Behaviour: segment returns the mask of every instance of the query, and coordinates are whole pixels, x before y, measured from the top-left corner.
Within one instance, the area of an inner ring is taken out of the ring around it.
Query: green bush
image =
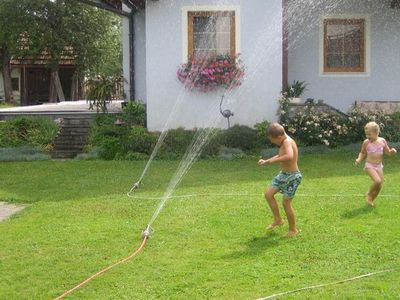
[[[244,152],[240,149],[236,148],[232,148],[222,147],[219,152],[218,157],[219,159],[224,160],[228,160],[241,159],[245,157],[245,156]]]
[[[145,154],[150,155],[158,139],[158,135],[156,134],[149,133],[145,127],[136,126],[131,128],[125,136],[121,136],[122,138],[120,142],[123,146],[123,150],[122,154],[125,155],[130,152],[141,153]]]
[[[254,126],[254,127],[257,132],[256,148],[262,149],[267,148],[273,146],[267,138],[266,134],[266,130],[269,124],[268,120],[263,122],[257,123]]]
[[[392,116],[386,115],[381,111],[377,111],[373,113],[366,113],[354,108],[345,116],[325,112],[318,109],[315,104],[310,103],[303,108],[298,110],[294,115],[289,115],[287,101],[284,97],[279,100],[280,106],[280,121],[289,135],[298,141],[300,146],[306,146],[323,145],[331,147],[336,147],[346,145],[352,143],[360,142],[365,139],[364,126],[370,121],[375,121],[381,126],[381,135],[390,141],[398,141],[400,138],[400,122],[395,120],[398,116],[396,114]]]
[[[47,118],[33,117],[19,117],[11,120],[0,122],[0,147],[16,147],[26,145],[39,147],[43,149],[52,143],[58,132],[59,126],[53,121]]]
[[[231,148],[238,148],[244,151],[250,151],[255,149],[257,144],[258,139],[258,135],[257,130],[251,128],[243,125],[236,125],[226,130],[223,134],[223,143],[226,147]]]
[[[123,121],[127,124],[128,128],[134,125],[145,127],[146,127],[146,108],[144,104],[140,102],[135,101],[131,101],[127,103],[127,105],[123,108],[122,117]]]

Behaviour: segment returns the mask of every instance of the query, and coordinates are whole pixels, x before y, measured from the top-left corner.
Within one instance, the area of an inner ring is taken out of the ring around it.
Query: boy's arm
[[[268,159],[260,159],[258,162],[258,164],[262,165],[268,163],[270,163],[270,160],[275,158],[279,156],[280,155],[276,155]]]
[[[362,145],[361,148],[360,152],[356,160],[355,159],[355,164],[358,165],[361,161],[365,159],[367,155],[366,147],[368,142],[368,140],[365,140]]]
[[[388,155],[392,156],[396,154],[397,152],[398,151],[394,148],[390,148],[386,140],[384,138],[383,141],[385,146],[384,147],[384,152]]]

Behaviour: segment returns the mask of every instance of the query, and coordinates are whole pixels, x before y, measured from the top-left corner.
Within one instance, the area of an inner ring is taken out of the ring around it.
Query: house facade
[[[230,0],[222,1],[200,0],[195,2],[188,0],[169,0],[159,1],[147,0],[144,8],[134,13],[131,29],[134,49],[133,57],[124,56],[124,77],[129,78],[129,59],[133,59],[135,77],[127,82],[125,92],[129,98],[145,101],[147,108],[149,130],[180,127],[190,128],[214,126],[225,127],[223,122],[214,123],[214,114],[219,111],[220,99],[224,94],[225,105],[234,112],[231,123],[251,126],[258,122],[275,120],[278,106],[277,100],[283,85],[297,80],[306,82],[308,86],[303,98],[321,99],[326,103],[345,112],[356,101],[398,101],[400,89],[396,81],[400,74],[400,33],[399,3],[395,0],[338,1],[320,0],[311,1],[291,0]],[[185,89],[176,76],[178,67],[195,56],[204,52],[220,54],[239,54],[245,66],[245,76],[242,85],[230,91],[220,90],[204,93]],[[129,43],[129,24],[125,19],[124,28],[124,54],[128,53]],[[130,81],[134,84],[134,96],[129,95]],[[129,11],[128,6],[122,8]]]
[[[288,59],[288,77],[289,83],[295,80],[305,81],[309,84],[305,93],[304,98],[322,99],[331,106],[346,112],[355,101],[400,101],[400,86],[397,81],[400,76],[400,16],[399,1],[388,0],[348,1],[330,1],[326,0],[312,1],[298,1],[288,1],[289,20],[288,25],[289,36]]]

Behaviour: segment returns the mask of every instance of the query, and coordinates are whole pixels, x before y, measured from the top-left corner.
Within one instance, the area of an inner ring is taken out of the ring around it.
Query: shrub
[[[240,159],[245,157],[245,156],[244,152],[240,149],[236,148],[232,148],[222,147],[219,152],[218,158],[222,160],[227,160]]]
[[[226,130],[223,134],[223,143],[226,147],[231,148],[238,148],[244,150],[242,151],[247,151],[254,150],[257,144],[258,136],[257,130],[256,130],[244,125],[236,125]]]
[[[52,143],[58,132],[59,126],[53,121],[47,118],[29,117],[20,117],[3,122],[0,122],[0,147],[16,147],[26,145],[39,147],[43,149]]]
[[[149,133],[145,127],[136,126],[131,128],[126,136],[121,136],[123,139],[119,142],[123,145],[123,149],[122,153],[125,155],[129,152],[143,153],[149,155],[150,155],[158,139],[158,135],[156,134]]]
[[[123,120],[129,128],[134,125],[145,127],[146,127],[146,108],[144,104],[140,102],[137,102],[131,101],[123,108],[122,117]]]
[[[165,138],[160,150],[163,155],[167,154],[174,154],[178,156],[184,154],[187,148],[190,144],[194,137],[196,132],[195,130],[186,130],[183,128],[173,129],[169,130]]]
[[[273,146],[267,138],[266,134],[266,130],[269,124],[268,120],[263,122],[257,123],[254,126],[254,127],[257,132],[257,136],[256,147],[260,149],[265,148]]]
[[[400,137],[400,122],[396,121],[397,114],[392,116],[386,115],[381,111],[377,111],[373,113],[365,113],[356,108],[351,109],[347,116],[329,113],[319,110],[315,104],[309,103],[303,108],[298,110],[290,117],[288,100],[285,96],[279,99],[280,106],[278,113],[280,116],[280,121],[289,135],[295,138],[301,146],[325,145],[331,147],[343,146],[352,143],[359,142],[365,139],[364,126],[370,121],[375,121],[380,125],[382,133],[381,135],[391,141],[398,141]]]

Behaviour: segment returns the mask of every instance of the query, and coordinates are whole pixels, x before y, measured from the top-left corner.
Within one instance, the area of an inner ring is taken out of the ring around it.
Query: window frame
[[[236,43],[237,35],[236,22],[237,14],[234,9],[229,9],[225,10],[221,9],[222,10],[188,10],[187,13],[187,58],[189,61],[193,59],[194,55],[194,32],[193,30],[194,18],[199,16],[204,17],[220,16],[221,17],[230,17],[230,56],[233,57],[236,55],[237,47]]]
[[[368,30],[367,26],[368,20],[364,17],[330,17],[323,19],[322,32],[322,60],[323,64],[322,66],[322,70],[324,74],[365,74],[367,71],[367,57],[368,59],[367,50],[367,34]],[[339,25],[352,24],[360,25],[361,30],[360,45],[360,67],[329,67],[327,64],[328,59],[327,42],[327,25]]]

